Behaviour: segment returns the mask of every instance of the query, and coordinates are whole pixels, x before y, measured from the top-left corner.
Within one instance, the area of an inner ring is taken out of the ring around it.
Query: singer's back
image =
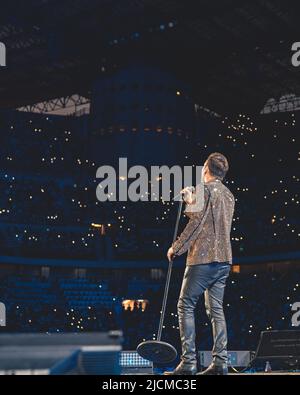
[[[224,263],[225,262],[232,263],[232,257],[231,240],[230,236],[235,203],[234,195],[231,192],[219,179],[204,184],[204,206],[200,213],[189,213],[187,210],[186,213],[190,218],[189,222],[177,241],[173,245],[173,249],[176,255],[181,255],[188,250],[187,265],[206,264],[216,262]]]

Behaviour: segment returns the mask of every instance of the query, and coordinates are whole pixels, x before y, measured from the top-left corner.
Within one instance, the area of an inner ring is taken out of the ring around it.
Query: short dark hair
[[[223,180],[229,168],[228,160],[227,159],[223,154],[216,152],[211,154],[210,154],[208,158],[207,159],[207,164],[211,175],[221,180]]]

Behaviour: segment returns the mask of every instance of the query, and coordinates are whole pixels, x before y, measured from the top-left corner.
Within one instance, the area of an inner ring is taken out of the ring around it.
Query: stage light
[[[101,228],[102,226],[102,224],[92,223],[91,222],[91,226],[95,228]]]

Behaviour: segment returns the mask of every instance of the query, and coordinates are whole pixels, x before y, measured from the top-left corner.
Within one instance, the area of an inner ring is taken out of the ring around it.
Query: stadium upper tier
[[[10,111],[2,114],[0,128],[2,139],[0,150],[0,217],[1,255],[32,257],[95,259],[162,259],[171,240],[176,213],[176,202],[99,202],[96,198],[96,169],[105,163],[102,155],[104,136],[96,135],[89,128],[89,118],[48,116]],[[193,164],[202,165],[208,154],[214,151],[222,151],[229,159],[231,166],[226,183],[236,197],[236,207],[232,235],[234,257],[299,250],[300,233],[299,226],[299,144],[296,133],[297,113],[274,116],[262,116],[253,119],[241,114],[231,119],[223,118],[203,121],[206,132],[195,138],[186,144],[186,136],[180,136],[182,142],[175,158],[180,166]],[[167,131],[148,130],[124,131],[115,130],[111,132],[115,137],[134,134],[143,147],[147,146],[148,137],[154,135],[158,137],[157,150],[168,150],[175,136]],[[113,145],[109,154],[117,160]],[[91,226],[92,222],[102,226],[97,228]]]

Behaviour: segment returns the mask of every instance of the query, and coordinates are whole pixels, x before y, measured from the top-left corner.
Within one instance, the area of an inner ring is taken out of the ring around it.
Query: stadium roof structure
[[[283,95],[291,94],[300,95],[300,69],[291,64],[291,45],[300,40],[299,2],[295,0],[254,0],[250,1],[238,0],[34,0],[22,1],[8,0],[2,2],[0,16],[0,41],[6,46],[6,67],[0,67],[0,108],[16,108],[76,94],[89,98],[92,82],[99,73],[109,74],[135,60],[142,59],[149,65],[156,65],[173,73],[179,78],[190,84],[196,102],[220,113],[260,112],[269,98],[277,100]]]

